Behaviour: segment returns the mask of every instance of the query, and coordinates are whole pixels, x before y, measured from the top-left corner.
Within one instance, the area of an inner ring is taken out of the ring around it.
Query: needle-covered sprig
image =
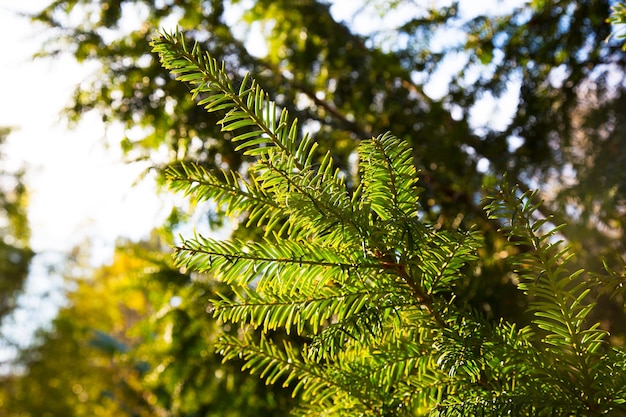
[[[388,133],[359,142],[359,182],[350,190],[328,152],[320,152],[314,138],[301,134],[296,120],[274,103],[249,74],[238,80],[226,72],[225,67],[196,44],[189,46],[181,33],[161,34],[152,43],[164,67],[192,89],[191,97],[208,111],[219,114],[224,136],[253,161],[247,172],[209,171],[194,165],[184,165],[168,170],[172,188],[196,200],[212,200],[230,215],[248,219],[247,227],[260,227],[264,236],[256,241],[217,240],[197,235],[184,240],[174,253],[179,265],[224,283],[228,291],[211,301],[209,310],[223,323],[239,325],[239,332],[222,335],[216,346],[226,360],[241,358],[245,367],[270,383],[288,387],[303,405],[295,414],[310,416],[504,416],[626,415],[626,355],[604,343],[606,333],[588,322],[595,303],[590,298],[592,286],[584,271],[569,271],[570,249],[557,239],[559,228],[551,227],[550,219],[536,217],[536,195],[503,185],[486,209],[520,253],[513,265],[535,318],[531,326],[489,320],[457,297],[456,286],[467,279],[467,269],[477,260],[482,238],[473,230],[442,230],[424,220],[412,151],[407,142]]]

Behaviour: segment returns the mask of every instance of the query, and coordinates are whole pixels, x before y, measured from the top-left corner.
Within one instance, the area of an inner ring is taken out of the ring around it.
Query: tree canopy
[[[0,206],[0,325],[3,320],[16,306],[16,299],[23,288],[29,269],[29,265],[33,255],[29,245],[30,231],[26,213],[27,203],[27,191],[23,181],[24,171],[7,171],[0,165]],[[9,128],[0,128],[0,147],[1,148],[10,132]],[[0,148],[0,163],[2,164],[4,157]]]

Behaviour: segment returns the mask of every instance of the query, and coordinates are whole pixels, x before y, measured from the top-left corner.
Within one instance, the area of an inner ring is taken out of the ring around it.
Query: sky
[[[29,192],[29,220],[32,234],[31,247],[38,255],[33,263],[25,294],[18,302],[23,307],[14,315],[12,324],[2,329],[3,334],[10,334],[19,328],[19,340],[40,325],[33,317],[45,322],[53,318],[57,307],[64,300],[59,290],[63,283],[61,276],[53,271],[53,267],[74,248],[88,247],[93,265],[105,263],[111,258],[117,237],[126,237],[137,240],[147,236],[152,228],[162,223],[171,208],[167,198],[158,198],[150,178],[133,185],[147,166],[139,164],[129,165],[123,161],[117,140],[122,133],[116,126],[106,128],[95,114],[90,115],[74,129],[69,129],[60,112],[68,104],[75,85],[89,75],[96,68],[81,66],[68,57],[32,60],[32,56],[46,39],[43,29],[32,24],[27,19],[16,16],[15,12],[32,12],[42,9],[50,0],[0,0],[0,117],[0,125],[14,128],[2,150],[5,156],[3,169],[26,168],[26,181]]]
[[[105,128],[96,114],[90,114],[76,129],[69,129],[61,114],[62,108],[70,103],[71,94],[76,84],[87,77],[96,68],[80,66],[68,57],[32,61],[31,57],[46,39],[42,29],[11,13],[17,4],[23,12],[26,4],[31,11],[43,7],[47,1],[16,2],[12,0],[0,0],[0,36],[2,36],[0,74],[0,126],[9,126],[17,128],[10,136],[5,151],[14,167],[26,166],[28,186],[31,192],[29,216],[33,235],[31,244],[36,252],[68,249],[95,235],[107,241],[118,236],[141,238],[163,214],[150,180],[141,182],[136,188],[131,186],[146,167],[139,164],[130,165],[124,162],[115,140],[122,132],[114,127]]]

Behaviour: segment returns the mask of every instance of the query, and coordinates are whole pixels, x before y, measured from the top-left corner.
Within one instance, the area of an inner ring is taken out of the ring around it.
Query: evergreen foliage
[[[358,178],[352,180],[347,172],[337,168],[330,154],[318,153],[315,141],[309,136],[300,137],[298,125],[285,108],[280,110],[250,75],[235,81],[224,65],[196,45],[189,47],[181,33],[163,34],[151,42],[164,67],[189,86],[199,105],[218,116],[223,133],[252,163],[247,171],[210,171],[199,165],[185,164],[167,171],[173,188],[197,200],[213,199],[228,215],[241,217],[264,232],[261,239],[220,241],[198,235],[184,240],[176,250],[176,262],[192,271],[204,273],[230,287],[229,293],[211,300],[211,312],[222,322],[240,325],[240,332],[222,335],[216,346],[226,360],[243,359],[245,368],[272,384],[287,386],[300,401],[299,416],[335,415],[528,416],[626,415],[626,352],[608,345],[605,333],[587,319],[595,306],[590,296],[597,279],[582,270],[568,270],[573,253],[559,238],[559,229],[537,211],[540,205],[534,192],[523,192],[503,182],[487,206],[487,211],[517,252],[513,264],[520,290],[528,299],[532,321],[529,325],[489,320],[468,306],[455,290],[477,261],[482,243],[480,232],[447,228],[429,220],[422,205],[412,150],[406,141],[385,133],[358,144]]]

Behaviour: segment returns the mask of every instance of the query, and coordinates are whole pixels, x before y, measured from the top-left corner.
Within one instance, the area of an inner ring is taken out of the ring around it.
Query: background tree
[[[213,285],[197,282],[192,285],[192,276],[181,274],[173,263],[162,236],[155,232],[150,241],[137,243],[120,242],[111,265],[102,266],[87,277],[68,276],[69,283],[76,287],[68,295],[67,306],[62,308],[50,327],[40,331],[33,346],[22,351],[20,359],[12,365],[16,372],[0,375],[0,407],[6,416],[42,415],[69,416],[231,416],[287,415],[292,401],[288,394],[278,389],[267,389],[262,382],[240,371],[241,364],[236,362],[223,365],[211,342],[218,337],[220,330],[215,322],[206,312],[205,300],[216,290]],[[90,271],[82,265],[78,270]],[[196,274],[195,281],[202,278]]]
[[[27,205],[27,192],[23,182],[24,171],[10,172],[0,167],[0,326],[5,317],[16,307],[16,298],[22,289],[27,276],[30,262],[33,256],[29,246],[29,238],[30,234],[26,211]],[[9,128],[0,128],[0,151],[3,144],[10,132]],[[3,155],[0,153],[0,165],[3,161]],[[6,343],[3,339],[0,343]]]

